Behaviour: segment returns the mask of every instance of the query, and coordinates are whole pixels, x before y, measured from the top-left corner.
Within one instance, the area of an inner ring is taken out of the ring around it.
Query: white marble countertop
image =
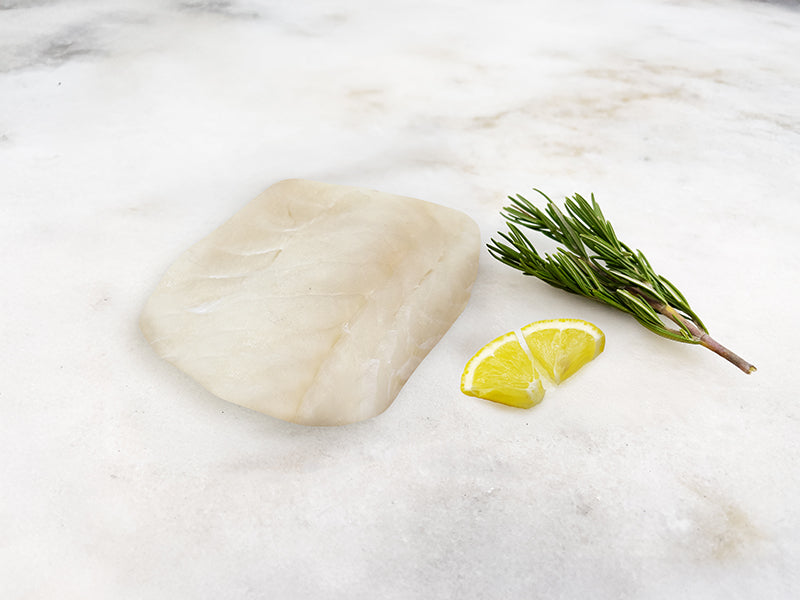
[[[800,11],[799,3],[713,0],[411,1],[0,0],[0,324],[0,590],[10,599],[485,598],[786,599],[800,597],[800,449],[797,298],[800,209]],[[136,327],[143,302],[174,258],[272,183],[290,176],[368,187],[461,208],[479,223],[485,243],[503,224],[498,213],[508,195],[539,187],[554,197],[594,193],[624,241],[645,251],[657,269],[677,283],[717,338],[760,367],[748,377],[708,351],[659,339],[628,317],[519,275],[484,253],[470,305],[411,378],[390,409],[376,419],[342,428],[305,428],[221,402],[154,354]],[[465,361],[487,340],[532,320],[573,316],[597,323],[607,334],[606,352],[530,412],[515,410],[461,395],[457,384]]]

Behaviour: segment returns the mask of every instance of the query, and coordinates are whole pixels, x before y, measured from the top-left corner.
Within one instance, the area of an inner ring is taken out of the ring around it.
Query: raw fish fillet
[[[187,373],[220,398],[289,421],[309,425],[332,425],[356,422],[376,416],[387,409],[411,374],[465,308],[477,270],[480,241],[478,226],[460,211],[423,201],[370,190],[299,180],[287,180],[271,186],[215,231],[181,255],[169,269],[146,304],[140,322],[143,333],[159,355]]]

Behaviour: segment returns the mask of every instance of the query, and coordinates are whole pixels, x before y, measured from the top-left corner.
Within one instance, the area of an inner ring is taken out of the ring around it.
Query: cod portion
[[[271,186],[215,231],[182,254],[164,276],[144,308],[140,321],[143,333],[158,354],[191,376],[220,398],[285,420],[308,425],[334,425],[356,422],[376,416],[387,409],[411,374],[465,308],[477,271],[480,237],[477,225],[464,213],[432,203],[370,190],[299,180],[287,180]]]

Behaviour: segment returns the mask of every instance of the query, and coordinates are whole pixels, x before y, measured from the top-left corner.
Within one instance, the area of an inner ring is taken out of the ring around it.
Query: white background
[[[796,2],[698,0],[530,1],[184,1],[0,0],[0,562],[1,596],[14,599],[479,598],[795,598],[800,596],[800,498],[797,346],[798,240],[800,213],[800,11]],[[555,198],[593,192],[625,242],[645,251],[657,270],[678,284],[716,338],[760,367],[749,377],[706,350],[659,339],[629,317],[520,275],[483,254],[470,305],[382,416],[342,428],[305,428],[222,402],[154,354],[136,327],[142,305],[171,261],[269,185],[290,176],[373,188],[458,207],[479,222],[485,244],[504,225],[498,213],[508,195],[540,188]],[[531,321],[560,317],[587,318],[607,332],[606,352],[532,410],[522,412],[462,395],[457,387],[463,364],[486,341]]]

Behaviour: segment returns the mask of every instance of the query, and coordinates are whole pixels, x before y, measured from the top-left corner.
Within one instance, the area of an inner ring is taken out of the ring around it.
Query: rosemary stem
[[[708,335],[709,334],[705,334],[701,337],[700,344],[721,356],[736,366],[746,374],[750,374],[756,371],[756,367],[722,345]]]
[[[721,344],[714,339],[706,332],[702,330],[692,321],[684,317],[672,307],[663,303],[657,302],[650,302],[654,309],[688,330],[695,340],[705,347],[709,349],[730,362],[745,373],[750,374],[756,371],[756,367]]]

